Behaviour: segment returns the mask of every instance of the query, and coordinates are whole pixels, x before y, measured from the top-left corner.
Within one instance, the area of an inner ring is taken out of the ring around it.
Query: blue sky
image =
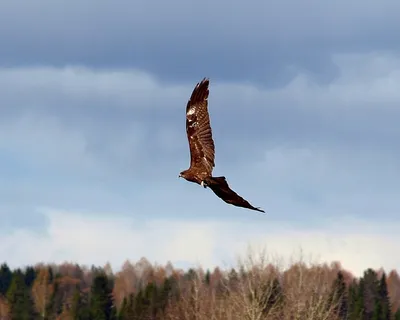
[[[199,263],[206,267],[231,263],[249,245],[260,246],[288,258],[300,248],[322,261],[340,260],[344,267],[358,273],[368,267],[399,268],[400,258],[393,254],[399,239],[400,141],[400,62],[399,1],[339,1],[324,3],[315,0],[297,1],[214,1],[191,2],[180,0],[156,3],[141,1],[37,1],[16,0],[0,3],[0,218],[0,256],[14,267],[30,263],[71,261],[87,264],[105,264],[108,260],[117,270],[126,259],[137,260],[144,255],[152,262],[188,265]],[[178,173],[189,166],[189,152],[185,129],[185,106],[193,88],[204,77],[210,77],[209,109],[216,148],[216,175],[225,175],[232,188],[254,205],[266,209],[267,215],[227,205],[210,191],[178,178]]]

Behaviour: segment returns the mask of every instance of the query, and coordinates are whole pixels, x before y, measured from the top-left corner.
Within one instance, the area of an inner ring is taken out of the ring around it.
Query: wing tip
[[[201,101],[207,100],[209,95],[209,78],[205,77],[199,82],[198,82],[193,90],[190,98],[188,102],[188,108],[190,104],[194,104]]]
[[[210,81],[208,77],[204,77],[200,82],[198,82],[195,88],[195,90],[200,90],[198,89],[202,88],[206,91],[208,91],[208,89]]]
[[[209,83],[210,82],[209,77],[203,77],[203,79],[196,85],[200,85],[204,83]]]

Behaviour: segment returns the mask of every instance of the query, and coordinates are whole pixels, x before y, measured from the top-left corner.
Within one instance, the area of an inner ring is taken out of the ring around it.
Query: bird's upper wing
[[[227,203],[240,207],[248,208],[249,209],[258,211],[266,213],[265,211],[259,208],[253,206],[246,200],[240,196],[230,188],[227,182],[225,177],[209,177],[206,181],[207,185],[216,195]]]
[[[187,104],[186,111],[186,130],[189,143],[191,159],[190,168],[207,175],[211,175],[214,165],[215,153],[215,149],[210,122],[208,110],[209,80],[205,78],[196,85]]]

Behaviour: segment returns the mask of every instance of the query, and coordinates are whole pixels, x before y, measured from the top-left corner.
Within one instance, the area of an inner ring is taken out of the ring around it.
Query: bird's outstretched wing
[[[205,176],[210,176],[215,165],[214,161],[215,155],[215,149],[208,111],[209,81],[206,77],[201,82],[196,85],[187,104],[186,111],[186,128],[190,151],[191,158],[190,169],[194,169]]]
[[[248,201],[244,199],[231,189],[228,184],[225,177],[211,177],[207,178],[205,182],[210,189],[220,198],[227,203],[235,206],[247,208],[253,210],[259,211],[265,213],[265,211],[259,208],[252,206]]]

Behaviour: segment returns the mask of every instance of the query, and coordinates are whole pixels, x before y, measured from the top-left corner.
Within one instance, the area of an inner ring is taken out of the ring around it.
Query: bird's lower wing
[[[226,180],[226,178],[222,176],[223,177],[209,177],[206,181],[208,187],[220,198],[227,203],[240,207],[248,208],[249,209],[258,211],[266,213],[265,211],[259,208],[253,206],[246,200],[240,196],[230,188]]]

